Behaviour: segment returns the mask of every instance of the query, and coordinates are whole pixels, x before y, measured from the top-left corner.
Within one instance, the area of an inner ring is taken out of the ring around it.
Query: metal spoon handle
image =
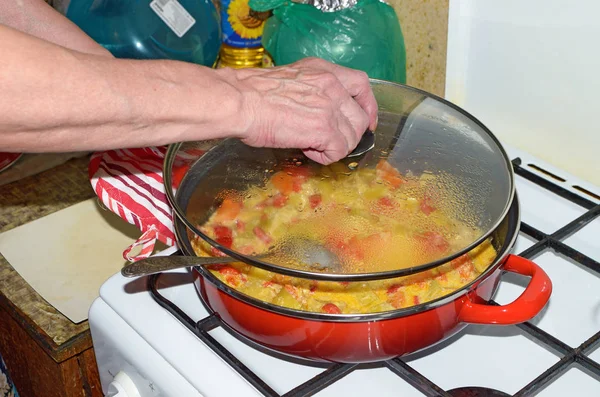
[[[121,269],[121,274],[126,277],[139,277],[176,269],[197,266],[209,265],[235,262],[236,259],[229,257],[205,257],[183,256],[153,256],[138,261],[125,266]]]

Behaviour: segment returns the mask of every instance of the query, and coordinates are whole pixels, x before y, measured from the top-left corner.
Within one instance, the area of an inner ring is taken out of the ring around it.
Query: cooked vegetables
[[[383,159],[375,169],[362,169],[353,171],[339,163],[324,168],[312,175],[306,167],[291,167],[273,174],[265,187],[252,187],[240,197],[226,197],[208,221],[200,227],[203,232],[224,246],[246,254],[258,254],[293,236],[301,236],[320,241],[340,257],[347,272],[365,272],[399,269],[441,257],[471,241],[479,231],[468,227],[452,217],[450,207],[436,200],[439,186],[433,175],[425,174],[419,177],[404,176]],[[330,281],[313,281],[280,275],[240,263],[213,266],[209,269],[217,278],[241,292],[261,300],[293,309],[327,313],[365,313],[385,311],[421,304],[451,293],[473,280],[495,259],[496,252],[487,240],[482,245],[452,262],[432,270],[401,278],[364,282],[341,283]],[[202,256],[222,254],[199,238],[192,241],[197,254]]]

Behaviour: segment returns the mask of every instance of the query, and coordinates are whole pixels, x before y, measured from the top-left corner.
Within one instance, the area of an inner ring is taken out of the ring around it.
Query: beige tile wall
[[[449,0],[386,0],[394,7],[399,18],[405,41],[407,56],[407,84],[433,93],[440,96],[444,94],[445,71],[447,40],[448,14]]]

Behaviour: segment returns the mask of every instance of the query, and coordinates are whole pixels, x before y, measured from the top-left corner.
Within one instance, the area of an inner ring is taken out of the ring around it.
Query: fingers
[[[365,131],[370,125],[370,120],[369,116],[357,102],[351,98],[347,98],[342,104],[341,109],[340,109],[350,129],[349,134],[353,134],[351,141],[351,147],[349,152],[353,150],[357,145]]]
[[[373,132],[376,128],[377,122],[378,106],[367,75],[366,73],[342,67],[338,65],[334,65],[333,72],[344,86],[349,93],[368,116],[369,120],[368,126]]]
[[[346,101],[341,105],[341,109],[335,115],[336,125],[332,128],[338,132],[334,134],[328,133],[324,133],[318,129],[309,132],[317,134],[317,139],[315,144],[304,150],[305,155],[311,159],[325,165],[338,161],[348,155],[356,146],[365,129],[368,124],[368,117],[360,107],[352,98],[348,97]]]
[[[362,107],[369,118],[369,127],[373,132],[377,126],[378,106],[373,92],[370,83],[368,76],[365,72],[352,69],[328,62],[322,59],[316,58],[307,58],[296,63],[301,66],[305,66],[329,72],[335,75],[355,101]]]
[[[306,149],[302,151],[306,156],[308,158],[316,162],[324,165],[328,165],[331,164],[337,160],[333,160],[323,152],[312,149]]]
[[[340,81],[332,74],[327,73],[322,79],[326,85],[324,93],[332,99],[332,112],[336,119],[338,131],[344,136],[348,145],[348,151],[342,155],[344,156],[351,152],[356,146],[370,123],[369,116],[361,106],[353,99]]]
[[[347,152],[336,153],[341,149],[335,148],[335,155],[331,152],[330,156],[344,156],[355,148],[362,135],[369,125],[369,118],[367,114],[348,92],[344,86],[334,74],[322,71],[313,70],[301,72],[291,78],[289,74],[294,71],[282,69],[273,72],[275,78],[285,77],[279,86],[278,94],[298,104],[312,109],[319,114],[313,133],[326,134],[322,136],[341,134],[345,140]],[[296,106],[290,103],[290,107],[297,108]],[[326,149],[320,147],[316,149]]]

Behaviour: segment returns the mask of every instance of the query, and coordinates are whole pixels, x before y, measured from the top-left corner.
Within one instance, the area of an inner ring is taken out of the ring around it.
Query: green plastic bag
[[[355,6],[332,12],[323,12],[311,5],[279,0],[250,0],[249,5],[253,10],[262,11],[273,9],[273,16],[266,21],[262,39],[263,45],[272,57],[275,65],[285,65],[310,56],[319,57],[340,65],[364,71],[371,77],[406,84],[406,56],[404,40],[397,16],[392,7],[378,0],[359,0]]]

